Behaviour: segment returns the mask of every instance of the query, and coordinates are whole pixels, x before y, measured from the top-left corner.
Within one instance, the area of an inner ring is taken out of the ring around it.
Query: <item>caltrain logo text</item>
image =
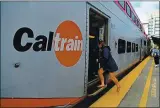
[[[53,47],[57,58],[61,64],[67,67],[69,67],[75,65],[79,60],[82,53],[83,43],[82,35],[80,30],[76,23],[72,22],[74,21],[67,21],[69,20],[62,22],[58,27],[55,33],[51,32],[50,30],[48,40],[46,36],[42,35],[35,36],[33,32],[30,28],[25,27],[18,29],[14,36],[13,43],[15,49],[20,52],[24,52],[30,50],[32,50],[36,52],[43,51],[51,51],[52,47]],[[23,41],[23,45],[22,43]],[[24,41],[25,40],[27,41]]]

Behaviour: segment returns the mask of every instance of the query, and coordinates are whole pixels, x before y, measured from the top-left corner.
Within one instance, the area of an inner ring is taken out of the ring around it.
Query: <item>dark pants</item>
[[[155,56],[154,59],[156,65],[160,64],[159,63],[159,56]]]

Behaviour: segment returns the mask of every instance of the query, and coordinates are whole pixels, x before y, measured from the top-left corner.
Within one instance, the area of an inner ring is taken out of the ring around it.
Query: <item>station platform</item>
[[[136,67],[128,74],[122,79],[119,82],[121,86],[120,92],[116,92],[116,86],[114,86],[107,92],[96,101],[88,107],[90,107],[90,108],[109,107],[159,107],[159,78],[160,66],[156,67],[155,68],[154,59],[151,57],[147,57]]]

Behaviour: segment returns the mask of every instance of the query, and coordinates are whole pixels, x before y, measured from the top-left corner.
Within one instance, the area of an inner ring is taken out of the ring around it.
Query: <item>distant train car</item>
[[[120,69],[116,73],[117,75],[122,73],[126,69],[143,58],[146,52],[147,37],[145,35],[144,30],[140,21],[129,1],[116,1],[105,2],[103,1],[91,2],[27,2],[0,2],[1,16],[1,107],[38,107],[61,106],[73,105],[81,100],[88,95],[87,91],[88,87],[98,80],[97,74],[98,66],[96,62],[97,47],[98,40],[101,39],[105,41],[105,44],[111,46],[111,52]]]

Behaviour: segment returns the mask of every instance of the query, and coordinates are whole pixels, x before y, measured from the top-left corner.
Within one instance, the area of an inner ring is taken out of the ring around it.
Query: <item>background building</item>
[[[156,39],[160,38],[160,18],[159,13],[160,11],[156,11],[154,12],[149,16],[148,21],[148,28],[146,26],[146,29],[148,29],[148,34],[147,32],[145,33],[147,33],[149,38],[151,39],[151,43],[152,47],[156,46],[154,45],[157,44],[157,41],[156,44],[154,40],[153,39],[154,36],[154,39],[158,38]]]
[[[160,20],[159,11],[154,11],[156,12],[153,12],[149,18],[148,27],[148,35],[156,37],[159,37],[160,33],[159,34],[160,28]]]
[[[148,35],[148,23],[143,23],[143,26],[146,34]]]

